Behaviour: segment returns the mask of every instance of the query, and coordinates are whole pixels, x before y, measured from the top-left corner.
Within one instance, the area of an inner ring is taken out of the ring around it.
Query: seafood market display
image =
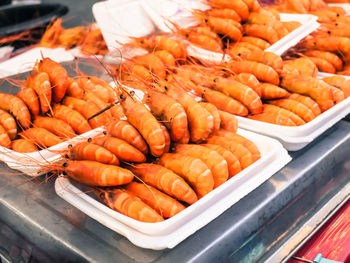
[[[25,80],[5,79],[21,89],[16,95],[0,92],[0,150],[27,154],[44,150],[56,152],[57,159],[34,163],[44,172],[63,175],[89,188],[96,199],[110,208],[128,217],[142,222],[153,223],[166,221],[224,187],[246,171],[255,169],[270,157],[257,141],[247,138],[240,132],[238,116],[256,125],[267,123],[272,126],[302,128],[336,108],[350,96],[350,79],[336,75],[321,78],[318,71],[347,75],[350,71],[350,36],[347,32],[349,18],[341,7],[329,7],[323,0],[312,1],[286,0],[270,6],[261,6],[257,0],[207,0],[207,10],[194,9],[190,11],[197,24],[182,28],[170,20],[171,32],[167,33],[157,31],[141,36],[130,36],[117,52],[121,56],[99,61],[111,79],[109,83],[95,76],[88,76],[81,71],[70,77],[65,68],[49,58],[42,57]],[[41,40],[40,45],[46,47],[78,48],[86,55],[103,55],[107,53],[107,47],[100,30],[94,26],[64,29],[59,18],[51,23]],[[281,22],[279,12],[309,13],[317,16],[322,26],[282,56],[265,50],[301,25],[298,21]],[[191,56],[188,48],[190,44],[228,57],[217,63]],[[104,133],[95,134],[57,150],[50,147],[99,129]]]

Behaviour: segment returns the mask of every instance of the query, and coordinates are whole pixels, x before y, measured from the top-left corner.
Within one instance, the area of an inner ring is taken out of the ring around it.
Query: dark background
[[[99,2],[100,1],[92,0],[42,0],[42,3],[57,3],[62,4],[68,6],[69,10],[69,11],[63,18],[63,26],[66,27],[72,27],[81,25],[85,25],[94,22],[93,16],[92,13],[92,5],[97,2]]]

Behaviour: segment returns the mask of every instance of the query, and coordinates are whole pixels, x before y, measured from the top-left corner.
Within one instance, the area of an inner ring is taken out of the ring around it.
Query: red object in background
[[[294,256],[301,257],[312,261],[318,253],[321,253],[323,257],[332,260],[348,263],[350,262],[350,201],[347,201],[343,207],[339,209],[336,214],[332,216],[330,220],[324,225],[322,227],[302,248],[298,250]],[[290,259],[287,263],[299,263],[303,261],[294,259]]]

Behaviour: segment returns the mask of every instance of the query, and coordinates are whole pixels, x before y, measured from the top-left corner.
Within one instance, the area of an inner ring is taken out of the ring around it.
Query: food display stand
[[[291,255],[292,251],[338,206],[348,198],[350,190],[349,166],[350,134],[350,122],[341,121],[301,151],[291,153],[293,160],[276,174],[217,218],[174,248],[157,251],[144,249],[135,246],[127,240],[89,217],[57,196],[54,190],[54,180],[48,178],[44,183],[42,179],[30,180],[25,176],[20,176],[10,171],[2,165],[1,170],[0,215],[2,235],[0,249],[2,259],[25,260],[21,262],[30,262],[31,258],[44,261],[48,258],[58,262],[233,262],[279,262]]]
[[[218,217],[171,249],[156,250],[144,249],[133,245],[130,241],[91,218],[58,196],[55,191],[55,177],[45,177],[31,178],[7,167],[4,163],[0,163],[0,262],[138,262],[142,263],[161,262],[280,262],[287,261],[300,246],[330,215],[349,199],[350,189],[350,123],[346,117],[334,125],[311,143],[301,150],[289,153],[293,159],[283,168],[253,191],[244,197]],[[83,15],[91,10],[91,5],[86,4],[84,8],[74,8],[70,15],[84,20]],[[73,6],[73,2],[67,1],[66,5]]]

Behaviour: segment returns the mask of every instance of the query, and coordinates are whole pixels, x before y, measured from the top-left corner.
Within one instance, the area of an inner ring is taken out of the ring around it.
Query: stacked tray
[[[238,130],[237,133],[254,142],[261,152],[261,158],[226,182],[209,193],[195,203],[171,218],[159,223],[146,223],[138,221],[123,215],[107,207],[87,194],[85,190],[80,189],[76,186],[68,179],[64,177],[60,177],[56,180],[55,187],[56,193],[68,202],[99,222],[129,239],[134,244],[141,247],[159,250],[159,249],[172,248],[192,234],[213,220],[238,201],[268,179],[275,173],[287,164],[291,159],[287,152],[278,141],[267,137],[243,130]]]

